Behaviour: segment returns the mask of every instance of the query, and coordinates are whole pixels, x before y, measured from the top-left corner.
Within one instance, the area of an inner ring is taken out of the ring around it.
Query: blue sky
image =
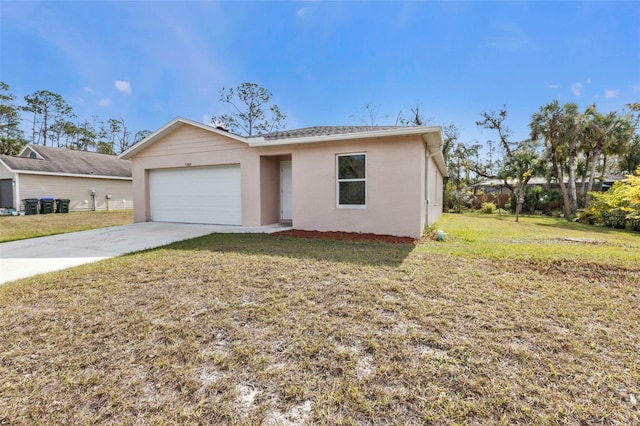
[[[229,111],[219,100],[219,89],[251,81],[271,90],[274,101],[287,116],[287,128],[323,125],[361,124],[353,115],[362,113],[363,104],[378,105],[379,124],[393,124],[399,111],[408,112],[416,103],[433,124],[454,124],[461,130],[462,142],[484,142],[496,135],[475,125],[482,111],[496,111],[506,104],[515,140],[527,138],[530,115],[552,100],[575,101],[582,107],[595,102],[601,111],[622,110],[625,104],[640,101],[640,2],[381,2],[377,1],[311,2],[166,2],[162,1],[70,2],[14,2],[0,1],[0,77],[19,98],[44,88],[62,95],[81,119],[123,117],[133,130],[155,130],[177,116],[204,122],[206,116]]]

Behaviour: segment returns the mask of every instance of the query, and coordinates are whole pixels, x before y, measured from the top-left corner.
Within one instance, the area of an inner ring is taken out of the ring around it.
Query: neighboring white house
[[[70,200],[69,211],[106,210],[133,209],[131,162],[112,155],[35,145],[26,145],[17,156],[0,155],[0,208],[24,209],[24,199],[34,199],[49,198]]]
[[[441,216],[443,204],[443,182],[446,171],[442,150],[443,141],[440,127],[375,127],[353,126],[312,127],[245,138],[223,130],[182,118],[177,118],[119,155],[132,161],[135,222],[153,221],[204,223],[255,226],[289,221],[295,229],[306,230],[356,232],[421,237],[425,224],[431,224]]]

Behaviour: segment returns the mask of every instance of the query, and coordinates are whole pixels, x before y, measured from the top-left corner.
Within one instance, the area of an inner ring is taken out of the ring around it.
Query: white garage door
[[[241,225],[241,178],[239,165],[227,165],[223,166],[149,170],[149,181],[151,220],[162,222],[173,222],[236,225]]]

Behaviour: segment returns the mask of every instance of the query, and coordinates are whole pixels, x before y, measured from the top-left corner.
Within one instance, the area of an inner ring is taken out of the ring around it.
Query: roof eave
[[[4,166],[10,173],[15,173],[15,170],[11,169],[13,168],[11,167],[0,158],[0,164]]]
[[[117,158],[124,159],[130,159],[138,153],[153,143],[171,133],[184,125],[189,125],[245,143],[250,147],[266,147],[341,141],[377,138],[384,138],[398,136],[421,135],[431,155],[435,152],[434,159],[442,174],[446,176],[446,167],[442,151],[443,142],[441,126],[432,126],[410,127],[349,133],[345,133],[306,137],[297,137],[286,139],[265,140],[262,136],[247,138],[200,123],[180,117],[179,116],[158,130],[120,154]]]
[[[26,170],[14,169],[10,172],[17,174],[41,175],[52,176],[72,177],[106,179],[119,180],[132,180],[131,176],[104,175],[98,175],[77,173],[55,172],[44,171]]]
[[[27,145],[26,143],[26,146],[25,144],[17,155],[18,157],[22,156],[22,155],[26,149],[30,148],[28,143]]]
[[[434,161],[440,172],[443,176],[447,175],[446,165],[443,152],[442,151],[444,143],[442,135],[442,131],[440,127],[438,127],[438,131],[436,132],[427,133],[423,134],[423,139],[425,143],[427,151],[429,155]]]
[[[271,141],[267,141],[262,138],[252,138],[248,140],[249,147],[256,147],[275,146],[312,143],[331,142],[345,140],[350,140],[411,135],[421,135],[426,133],[441,132],[440,126],[430,126],[428,127],[417,127],[393,129],[379,130],[351,133],[334,134],[328,135],[305,137],[298,137],[286,139],[278,139]]]
[[[141,141],[135,144],[120,154],[117,158],[128,160],[142,150],[156,142],[158,140],[171,133],[184,125],[190,125],[201,129],[210,132],[230,138],[244,143],[249,144],[248,140],[241,136],[209,126],[205,124],[180,117],[177,117]]]

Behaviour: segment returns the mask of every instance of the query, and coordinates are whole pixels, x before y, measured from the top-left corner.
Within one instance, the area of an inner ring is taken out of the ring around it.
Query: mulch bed
[[[308,238],[314,238],[340,240],[366,241],[379,242],[383,242],[395,244],[417,244],[416,240],[410,237],[402,237],[387,235],[383,235],[368,233],[357,233],[345,232],[327,231],[329,232],[315,231],[297,230],[293,229],[293,230],[282,231],[270,234],[276,236],[282,236]]]

